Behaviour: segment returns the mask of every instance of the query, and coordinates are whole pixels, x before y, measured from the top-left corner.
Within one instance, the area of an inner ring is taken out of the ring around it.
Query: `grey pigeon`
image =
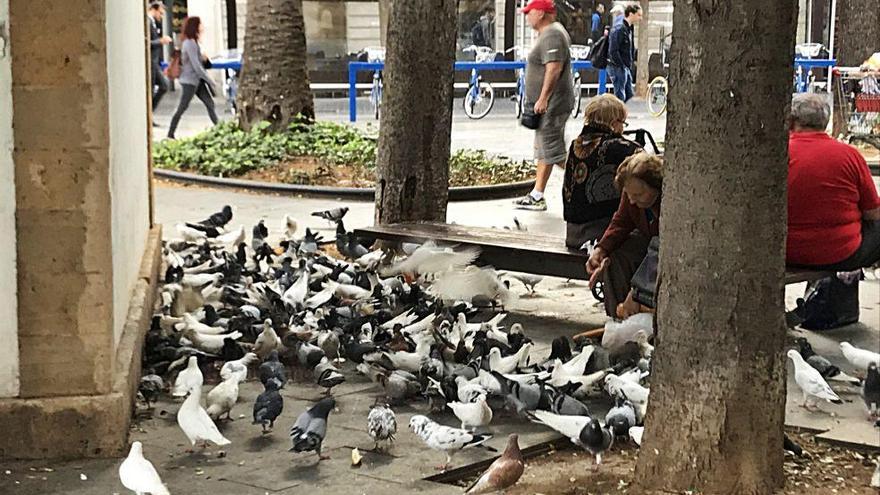
[[[298,362],[302,367],[313,368],[325,357],[322,349],[315,345],[307,342],[297,341],[295,345],[296,354]]]
[[[283,409],[283,399],[279,392],[280,384],[277,379],[271,378],[265,383],[265,391],[258,396],[254,404],[253,411],[253,424],[261,424],[263,429],[263,433],[267,433],[267,423],[269,428],[274,428],[274,422],[281,413]]]
[[[383,374],[379,374],[377,378],[383,387],[387,398],[394,403],[399,403],[417,394],[421,391],[421,385],[419,379],[411,373],[401,370],[395,370],[387,375]]]
[[[389,447],[394,440],[397,429],[396,415],[387,403],[383,405],[374,405],[371,409],[368,415],[368,432],[370,436],[376,443],[374,450],[379,451],[379,442],[388,442]]]
[[[334,409],[336,404],[333,398],[328,397],[322,399],[306,411],[300,414],[291,430],[289,435],[292,442],[291,452],[307,452],[312,451],[316,452],[319,457],[319,461],[330,458],[321,454],[321,446],[326,434],[328,417],[331,410]]]
[[[871,418],[874,419],[880,416],[880,374],[878,371],[877,364],[872,362],[868,366],[867,373],[862,391],[862,396],[864,400]]]
[[[285,367],[279,360],[277,350],[272,350],[266,360],[259,366],[259,375],[261,383],[265,386],[270,378],[275,378],[283,386],[287,381],[287,375]]]
[[[613,441],[613,434],[607,428],[603,428],[598,419],[592,419],[581,433],[580,437],[583,447],[596,457],[596,469],[601,463],[601,459],[602,453],[609,449]]]
[[[349,207],[341,207],[335,208],[329,210],[312,212],[311,215],[322,218],[328,221],[334,223],[342,219],[346,215],[349,210]]]
[[[596,457],[595,469],[601,462],[601,454],[611,446],[613,439],[612,432],[602,427],[599,420],[584,416],[566,416],[554,414],[544,410],[537,410],[532,413],[533,420],[547,426],[569,438],[571,442],[585,449]]]
[[[606,415],[605,420],[606,424],[617,437],[623,437],[627,436],[630,427],[636,426],[636,413],[633,404],[628,400],[618,397],[615,406],[610,409]]]
[[[152,373],[142,377],[138,390],[141,393],[148,408],[151,406],[151,403],[155,403],[159,395],[164,389],[164,382],[161,377]]]
[[[551,402],[551,411],[557,414],[575,416],[590,416],[589,408],[581,401],[565,393],[557,393]]]
[[[344,382],[345,382],[345,376],[325,357],[315,366],[314,373],[316,383],[320,386],[326,388],[326,394],[329,394],[332,388]]]

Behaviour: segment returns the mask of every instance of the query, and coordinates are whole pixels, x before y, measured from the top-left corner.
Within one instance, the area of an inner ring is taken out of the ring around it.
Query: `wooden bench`
[[[355,230],[355,235],[359,237],[401,242],[423,243],[430,240],[440,243],[479,247],[481,251],[480,262],[500,269],[572,279],[587,280],[585,265],[588,257],[584,252],[566,248],[563,238],[543,233],[455,225],[433,222],[416,222],[375,226]],[[785,274],[785,284],[813,281],[832,275],[833,272],[788,268]]]

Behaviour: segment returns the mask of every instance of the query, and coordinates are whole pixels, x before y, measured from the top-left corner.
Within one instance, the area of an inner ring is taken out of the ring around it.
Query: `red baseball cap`
[[[553,0],[531,0],[526,6],[522,8],[522,13],[526,14],[527,13],[532,10],[540,10],[540,11],[552,13],[556,11],[555,5]]]

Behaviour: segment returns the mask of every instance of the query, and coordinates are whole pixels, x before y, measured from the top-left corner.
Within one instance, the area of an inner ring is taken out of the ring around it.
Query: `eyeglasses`
[[[629,123],[628,122],[624,120],[619,120],[619,119],[615,121],[618,122],[620,122],[623,126],[624,127],[628,127],[629,125]]]

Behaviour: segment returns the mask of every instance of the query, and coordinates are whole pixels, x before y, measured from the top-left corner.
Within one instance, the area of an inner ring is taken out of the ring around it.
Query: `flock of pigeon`
[[[244,225],[236,230],[226,228],[232,218],[229,205],[201,222],[176,225],[179,239],[167,241],[163,251],[166,269],[159,308],[147,334],[139,395],[148,407],[164,393],[183,400],[176,419],[191,445],[230,445],[215,424],[230,413],[238,401],[240,383],[257,378],[265,389],[252,404],[254,431],[269,434],[285,408],[280,390],[289,385],[288,373],[311,377],[327,394],[297,416],[289,431],[292,452],[314,452],[320,460],[331,413],[337,407],[331,391],[355,373],[368,377],[383,390],[365,419],[365,429],[377,448],[389,449],[398,433],[395,406],[427,399],[429,414],[412,416],[408,427],[428,447],[446,455],[440,469],[448,469],[454,454],[465,448],[488,448],[493,416],[505,413],[548,426],[595,456],[594,470],[615,439],[629,438],[640,444],[649,394],[651,316],[640,314],[622,322],[609,322],[601,342],[555,338],[549,357],[539,356],[520,323],[503,326],[507,314],[499,311],[486,322],[475,321],[482,308],[497,308],[515,297],[503,275],[488,267],[474,266],[479,250],[444,248],[430,243],[379,248],[347,231],[342,221],[348,207],[312,213],[336,224],[335,248],[342,258],[327,255],[321,237],[308,229],[297,238],[297,223],[287,216],[278,242],[272,246],[263,220],[252,228],[249,243]],[[466,492],[488,493],[514,485],[524,470],[516,435],[509,435],[507,449]],[[824,378],[847,376],[816,355],[808,356],[809,343],[793,354],[797,381],[807,396],[831,400]],[[124,486],[138,493],[168,494],[152,464],[143,457],[141,442],[134,442],[118,473]],[[875,365],[860,362],[880,360],[866,351],[852,348],[844,354],[861,370],[867,370],[864,399],[876,413],[880,383]],[[587,399],[608,396],[614,406],[601,418],[591,412]],[[440,424],[428,416],[448,409],[460,420],[455,426]],[[218,371],[221,381],[203,396],[204,370]],[[352,453],[352,464],[361,462],[357,448]],[[520,281],[534,288],[534,277]]]

